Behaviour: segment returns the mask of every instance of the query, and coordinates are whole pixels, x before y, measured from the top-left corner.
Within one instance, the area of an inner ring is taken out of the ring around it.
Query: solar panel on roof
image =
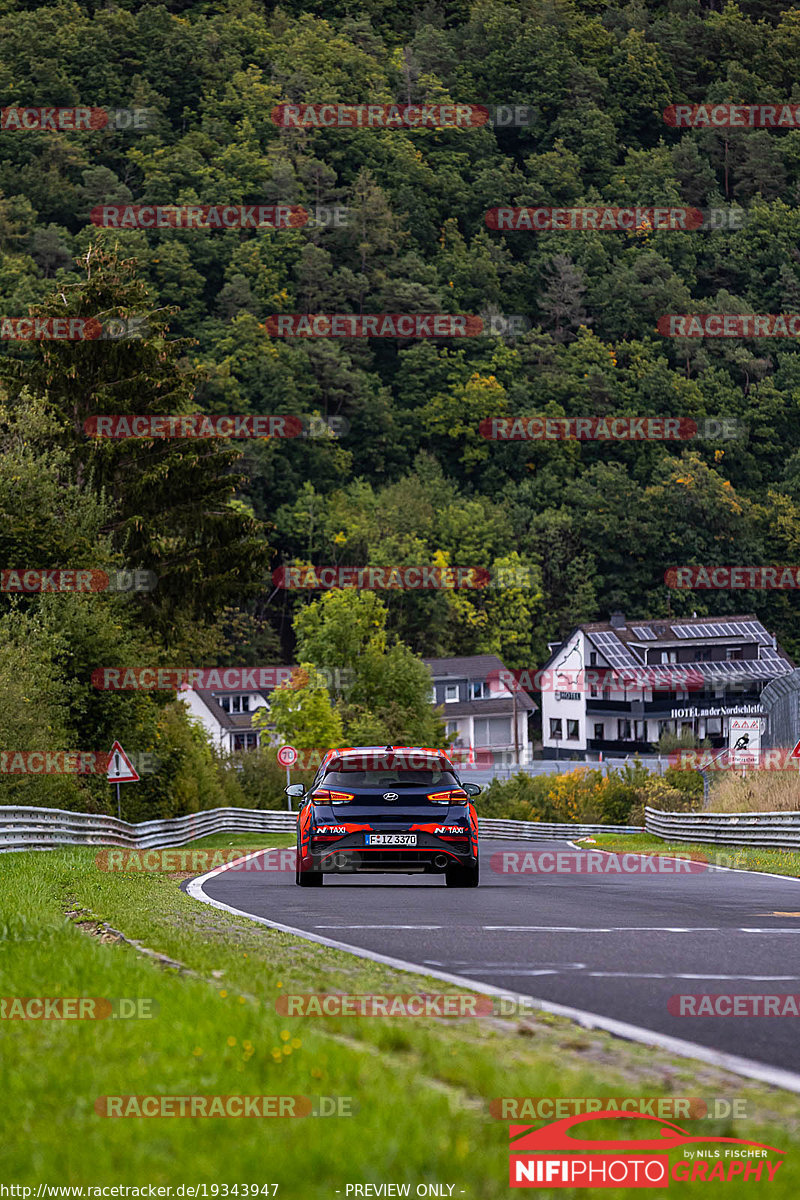
[[[749,635],[753,637],[762,645],[772,645],[772,637],[761,623],[756,621],[744,623],[743,627],[748,630]]]
[[[774,660],[731,660],[723,662],[692,664],[701,669],[701,674],[706,678],[718,676],[765,679],[770,679],[789,672],[793,669],[790,665],[778,657]]]
[[[679,638],[718,637],[756,639],[762,644],[771,643],[771,637],[767,634],[765,629],[756,622],[729,622],[709,621],[702,624],[674,625],[674,633]]]
[[[731,677],[770,679],[789,672],[793,669],[784,659],[777,656],[773,659],[743,660],[728,660],[717,662],[695,662],[684,664],[661,664],[646,668],[656,676],[663,675],[667,680],[677,678],[677,674],[683,667],[690,678],[693,674],[706,679]]]
[[[635,636],[643,640],[650,640],[655,639],[656,635],[652,629],[648,627],[633,627],[632,631]]]
[[[599,648],[612,667],[626,667],[639,665],[637,661],[626,647],[615,634],[608,632],[590,634],[592,640]]]
[[[739,637],[743,637],[747,638],[753,636],[748,627],[747,623],[740,622],[726,624],[723,628],[727,631],[726,636]]]

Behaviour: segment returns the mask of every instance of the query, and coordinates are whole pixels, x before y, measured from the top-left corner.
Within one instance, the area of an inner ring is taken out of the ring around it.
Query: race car
[[[302,784],[293,784],[285,790],[291,796],[304,796],[298,816],[296,882],[300,887],[322,886],[326,874],[404,873],[409,874],[443,874],[448,887],[477,887],[479,880],[478,824],[472,798],[482,790],[476,784],[462,783],[446,752],[437,749],[389,746],[340,748],[328,751],[306,795]]]

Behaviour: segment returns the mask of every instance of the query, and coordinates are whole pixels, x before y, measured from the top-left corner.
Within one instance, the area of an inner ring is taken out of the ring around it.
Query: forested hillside
[[[106,663],[253,664],[293,660],[292,619],[312,594],[275,589],[270,573],[283,564],[430,564],[522,569],[523,588],[385,594],[389,630],[422,656],[498,652],[509,666],[540,666],[550,639],[616,608],[636,617],[755,611],[791,653],[800,653],[793,592],[681,591],[665,586],[664,570],[677,564],[800,563],[800,359],[793,338],[665,338],[658,319],[669,314],[800,312],[800,128],[679,128],[664,119],[669,105],[778,104],[800,100],[800,12],[772,2],[623,4],[612,0],[308,3],[36,3],[0,2],[0,92],[4,109],[49,106],[147,110],[141,128],[0,130],[0,316],[136,316],[144,335],[111,341],[1,341],[4,404],[0,416],[0,556],[3,566],[132,566],[156,572],[156,591],[131,597],[2,597],[2,736],[84,744],[167,720],[162,698],[93,695],[88,675]],[[194,412],[339,417],[338,436],[236,441],[95,443],[82,424],[96,414]],[[281,338],[266,330],[270,315],[306,313],[447,313],[520,318],[509,334],[456,338]],[[735,421],[739,437],[667,441],[488,440],[480,422],[535,413],[556,417],[651,416]],[[462,127],[296,128],[275,121],[276,106],[335,104],[528,106],[528,123]],[[486,212],[504,206],[722,209],[721,228],[661,229],[642,219],[626,230],[497,230]],[[95,218],[101,205],[303,205],[313,220],[283,229],[101,228]],[[33,687],[36,719],[24,716]]]

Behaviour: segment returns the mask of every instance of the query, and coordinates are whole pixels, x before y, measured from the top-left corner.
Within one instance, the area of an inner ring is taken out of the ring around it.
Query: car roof
[[[343,747],[328,750],[319,767],[324,768],[334,759],[346,760],[353,757],[358,757],[368,754],[373,754],[377,756],[390,755],[396,751],[424,756],[433,761],[446,764],[452,768],[452,764],[446,751],[438,748],[406,746],[396,746],[381,745],[377,746]]]

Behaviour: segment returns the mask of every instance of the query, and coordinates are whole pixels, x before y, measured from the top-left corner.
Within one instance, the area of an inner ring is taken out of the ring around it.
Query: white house
[[[759,695],[768,682],[792,671],[793,664],[754,614],[726,617],[665,618],[627,622],[624,613],[613,613],[608,623],[588,623],[575,628],[563,643],[554,646],[541,678],[543,758],[583,757],[653,753],[655,744],[664,732],[679,734],[688,731],[701,741],[709,739],[713,748],[726,746],[731,716],[763,716]],[[620,672],[619,686],[610,686],[596,673],[605,668]],[[626,672],[634,682],[625,684]]]
[[[254,749],[260,745],[261,731],[253,727],[252,721],[253,715],[259,708],[269,707],[268,693],[257,691],[235,691],[185,689],[178,694],[187,706],[191,715],[199,719],[213,745],[222,753]]]
[[[528,730],[528,717],[537,707],[524,691],[507,687],[500,680],[510,674],[496,655],[478,655],[464,657],[424,659],[432,675],[432,702],[442,707],[447,733],[455,733],[454,747],[488,751],[493,758],[507,763],[532,761],[532,747]]]

